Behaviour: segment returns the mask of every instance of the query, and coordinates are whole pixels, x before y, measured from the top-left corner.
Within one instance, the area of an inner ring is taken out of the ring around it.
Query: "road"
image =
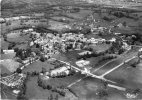
[[[66,64],[79,71],[83,73],[85,73],[89,76],[96,78],[101,80],[106,81],[113,83],[117,83],[116,82],[103,78],[105,77],[99,76],[98,76],[90,72],[87,72],[76,67],[71,65],[70,63],[59,60],[57,61],[59,61]]]
[[[135,56],[134,56],[131,58],[126,60],[117,66],[113,68],[100,76],[103,77],[108,74],[115,70],[127,62],[128,62],[133,59],[137,57]]]
[[[67,86],[70,87],[76,84],[85,78],[89,76],[99,79],[104,80],[102,81],[106,81],[112,83],[116,83],[116,82],[109,80],[103,77],[105,76],[112,72],[120,67],[124,64],[137,57],[136,54],[138,53],[134,52],[136,53],[131,53],[130,55],[126,53],[124,54],[129,55],[128,57],[122,56],[124,57],[124,61],[123,59],[121,63],[118,64],[120,65],[113,66],[113,68],[107,71],[101,75],[97,76],[99,75],[92,74],[97,71],[98,71],[102,68],[106,66],[110,63],[116,60],[118,59],[116,59],[112,60],[106,63],[100,67],[94,70],[93,73],[89,72],[85,72],[84,70],[80,69],[77,67],[70,65],[70,63],[59,60],[60,61],[67,64],[68,65],[77,70],[83,72],[87,74],[88,76],[82,78],[77,80],[69,85]],[[109,87],[115,88],[119,90],[123,90],[124,92],[125,88],[113,85],[110,84]],[[130,57],[132,58],[129,58]]]

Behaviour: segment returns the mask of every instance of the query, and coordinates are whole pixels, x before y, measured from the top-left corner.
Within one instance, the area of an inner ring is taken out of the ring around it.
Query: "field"
[[[3,73],[4,73],[3,69],[3,68],[4,67],[11,72],[17,71],[16,70],[20,65],[21,64],[13,60],[9,59],[8,59],[6,60],[2,62],[1,61],[1,66],[4,66],[2,67],[1,71],[2,69],[2,72]]]
[[[75,19],[81,19],[92,13],[92,11],[90,10],[80,10],[80,12],[76,13],[66,13],[67,16],[72,17]]]
[[[7,35],[7,39],[9,42],[13,42],[17,43],[26,42],[30,40],[29,35],[29,34],[21,36],[20,37],[20,33],[11,33]]]

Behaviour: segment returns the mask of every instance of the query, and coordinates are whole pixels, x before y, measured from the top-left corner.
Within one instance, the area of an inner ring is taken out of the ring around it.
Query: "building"
[[[83,67],[90,64],[90,61],[82,60],[80,60],[76,62],[76,65],[80,66],[78,67]]]
[[[0,18],[0,23],[5,23],[5,19],[4,18]]]
[[[88,51],[83,51],[85,52],[77,53],[81,56],[88,54],[92,54],[92,52]]]
[[[116,42],[116,38],[113,38],[108,41],[112,42]]]
[[[4,54],[7,54],[14,53],[14,50],[3,50]]]
[[[65,72],[67,76],[69,73],[69,66],[64,66],[56,69],[52,70],[51,69],[50,75],[53,76],[57,76],[62,73],[64,72],[64,74]]]

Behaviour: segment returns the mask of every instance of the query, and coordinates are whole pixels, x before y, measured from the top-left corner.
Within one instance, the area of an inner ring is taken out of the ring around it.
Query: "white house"
[[[13,93],[18,94],[20,91],[21,90],[13,90]]]
[[[14,50],[4,50],[2,51],[6,54],[14,53]]]
[[[61,73],[64,72],[68,75],[69,73],[69,69],[68,71],[69,68],[65,66],[58,68],[51,71],[50,74],[52,76],[56,75],[54,76],[56,76]]]
[[[76,65],[80,66],[78,67],[83,67],[90,64],[90,61],[82,60],[80,60],[76,62]]]
[[[139,52],[142,52],[142,48],[141,49],[140,47]]]
[[[88,51],[83,51],[85,52],[78,53],[81,57],[81,55],[92,54],[92,52]]]
[[[5,21],[5,19],[4,18],[0,18],[0,23],[6,22]]]
[[[116,38],[113,38],[108,41],[112,42],[116,42]]]

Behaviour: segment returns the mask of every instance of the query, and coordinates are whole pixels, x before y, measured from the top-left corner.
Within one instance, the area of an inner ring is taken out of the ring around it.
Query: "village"
[[[142,68],[142,47],[141,42],[140,28],[139,19],[142,18],[139,14],[139,12],[133,13],[136,10],[129,10],[117,8],[118,9],[106,7],[99,8],[92,6],[63,6],[52,6],[48,8],[51,12],[50,13],[44,12],[24,14],[20,14],[16,16],[0,17],[1,33],[1,57],[0,61],[1,67],[1,78],[0,78],[2,97],[5,99],[12,98],[16,100],[37,99],[48,100],[70,100],[71,97],[74,100],[90,100],[94,99],[99,100],[108,99],[113,100],[117,97],[121,99],[141,99],[141,74]]]

